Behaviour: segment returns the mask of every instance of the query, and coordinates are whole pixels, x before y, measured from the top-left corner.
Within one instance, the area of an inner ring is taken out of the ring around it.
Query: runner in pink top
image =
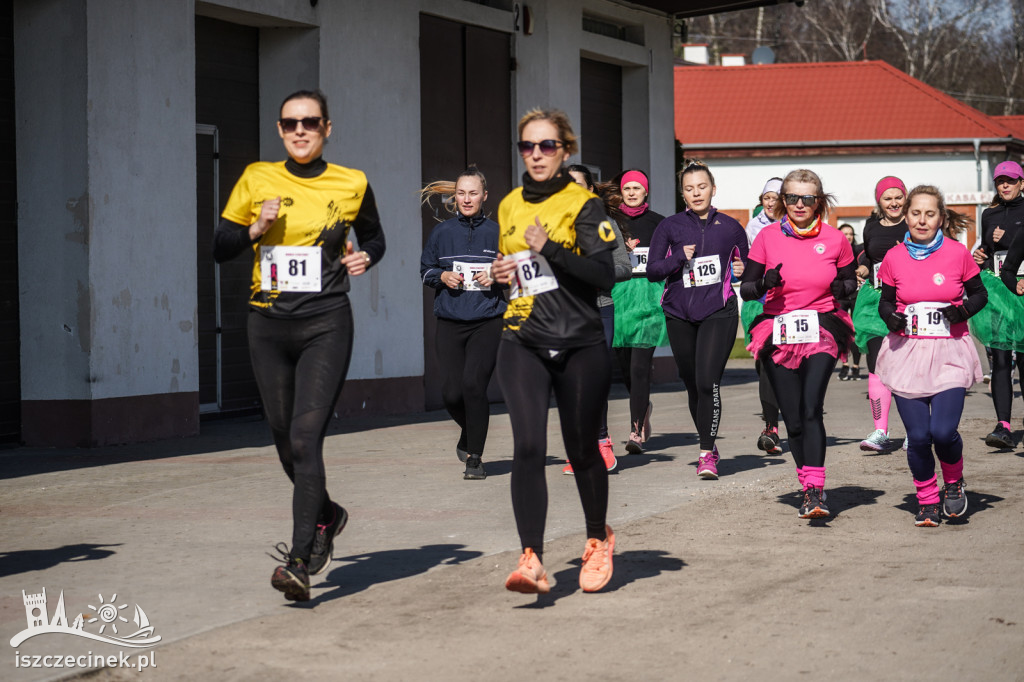
[[[945,484],[941,492],[942,513],[949,518],[962,517],[968,508],[963,474],[963,442],[957,430],[967,389],[983,378],[979,361],[966,321],[986,305],[988,296],[977,265],[965,246],[943,234],[943,230],[962,231],[966,218],[945,208],[942,192],[931,186],[918,186],[908,194],[907,233],[903,243],[887,251],[878,272],[882,285],[879,313],[891,332],[883,339],[875,367],[880,379],[893,394],[908,435],[907,457],[917,491],[919,510],[914,523],[918,526],[938,526],[940,496],[932,451],[934,444]]]
[[[822,215],[834,200],[823,191],[820,178],[814,172],[803,169],[790,172],[782,183],[782,200],[776,210],[780,222],[763,229],[754,240],[742,278],[741,295],[747,301],[765,296],[764,311],[751,325],[749,351],[763,363],[782,414],[804,497],[799,513],[800,518],[822,518],[831,515],[825,501],[825,436],[823,414],[825,392],[840,353],[850,345],[853,332],[848,313],[838,309],[836,298],[847,298],[856,290],[855,265],[850,245],[841,232],[823,222]]]

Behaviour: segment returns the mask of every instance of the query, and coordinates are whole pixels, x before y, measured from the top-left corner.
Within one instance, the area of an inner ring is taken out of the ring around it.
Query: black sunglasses
[[[296,131],[298,124],[301,124],[304,130],[309,131],[315,131],[319,130],[322,121],[322,117],[307,117],[302,119],[288,118],[283,118],[279,119],[279,123],[283,131],[287,133],[292,133]]]
[[[816,203],[819,197],[816,195],[800,195],[788,193],[784,195],[785,204],[790,205],[795,205],[801,200],[805,206],[809,207]]]
[[[518,141],[517,146],[521,155],[528,156],[532,154],[535,148],[539,146],[541,153],[545,156],[553,156],[562,145],[560,141],[550,139],[539,141],[538,143],[522,140]]]

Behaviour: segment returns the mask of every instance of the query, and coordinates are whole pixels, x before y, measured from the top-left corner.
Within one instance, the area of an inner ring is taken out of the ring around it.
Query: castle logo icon
[[[136,629],[131,633],[132,627],[122,611],[127,608],[127,602],[118,606],[116,593],[106,602],[100,593],[97,603],[87,605],[91,613],[80,612],[70,626],[66,615],[63,589],[49,623],[46,592],[44,587],[40,594],[23,594],[27,627],[10,639],[11,646],[16,648],[29,638],[44,634],[67,634],[125,647],[144,648],[153,646],[161,640],[161,636],[154,634],[154,629],[142,608],[136,604],[132,621]],[[94,632],[85,628],[98,624],[98,631]]]

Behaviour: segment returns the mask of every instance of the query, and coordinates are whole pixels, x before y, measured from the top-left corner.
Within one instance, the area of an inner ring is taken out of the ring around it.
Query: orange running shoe
[[[606,586],[612,575],[613,569],[612,560],[615,541],[614,534],[610,526],[606,526],[606,540],[602,541],[595,538],[588,538],[582,558],[582,565],[580,575],[580,587],[585,592],[596,592]]]
[[[568,463],[562,468],[561,473],[565,475],[574,475],[574,472],[571,464]]]
[[[528,594],[542,594],[550,592],[550,587],[545,569],[531,548],[525,548],[518,562],[517,569],[510,574],[506,580],[505,586],[507,590]]]
[[[608,438],[605,438],[598,441],[599,451],[606,467],[609,472],[613,471],[617,466],[617,460],[614,454],[613,445],[612,441]]]

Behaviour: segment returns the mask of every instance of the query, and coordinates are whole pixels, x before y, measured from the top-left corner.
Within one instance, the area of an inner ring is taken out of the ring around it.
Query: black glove
[[[950,305],[940,309],[940,311],[950,324],[954,324],[967,321],[969,316],[964,306],[960,305]]]
[[[845,297],[845,281],[837,278],[830,283],[830,290],[834,298],[840,299]]]
[[[783,263],[779,263],[775,268],[766,271],[762,279],[762,284],[765,291],[782,285],[783,283],[780,272]]]
[[[886,325],[893,333],[901,333],[905,331],[907,323],[907,317],[904,313],[894,312],[884,321]]]

